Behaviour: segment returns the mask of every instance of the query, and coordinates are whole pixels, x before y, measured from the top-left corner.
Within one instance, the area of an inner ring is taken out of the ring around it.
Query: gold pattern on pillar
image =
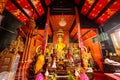
[[[34,53],[32,52],[31,51],[31,45],[33,33],[36,26],[34,19],[35,18],[30,18],[26,23],[25,27],[26,27],[30,30],[28,31],[30,32],[26,33],[25,42],[25,46],[23,54],[21,57],[21,62],[19,64],[18,71],[17,75],[18,74],[16,78],[16,80],[28,80],[28,69],[30,65],[30,64],[32,61],[31,57],[32,59],[31,55],[32,57]]]

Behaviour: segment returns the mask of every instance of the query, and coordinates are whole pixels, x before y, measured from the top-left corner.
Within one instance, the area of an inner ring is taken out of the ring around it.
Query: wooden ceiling
[[[120,10],[120,0],[8,0],[6,4],[5,9],[9,11],[12,14],[19,20],[24,23],[32,16],[33,16],[35,20],[37,25],[40,29],[44,29],[46,20],[47,9],[49,6],[51,10],[50,13],[50,18],[51,28],[49,29],[57,30],[59,28],[63,28],[64,30],[68,30],[73,29],[70,33],[71,37],[73,37],[76,41],[77,37],[76,36],[77,28],[71,28],[76,26],[74,25],[73,27],[74,20],[75,20],[74,9],[75,5],[78,9],[78,13],[83,16],[92,21],[96,23],[94,24],[98,24],[100,25],[107,21],[109,19]],[[67,22],[67,26],[62,27],[58,25],[58,24],[60,20],[63,15],[66,22]],[[92,34],[88,36],[94,35],[95,31],[93,30],[90,31],[91,30],[84,29],[84,30],[80,32],[83,34],[87,31],[85,30],[89,31],[89,34],[91,33]],[[86,39],[87,39],[87,36],[84,35],[83,38]],[[83,25],[82,27],[84,27]],[[89,25],[88,27],[90,27]],[[96,27],[98,27],[97,25]]]
[[[92,20],[99,24],[101,24],[108,20],[111,17],[118,11],[120,10],[120,0],[64,0],[64,1],[73,2],[72,4],[77,6],[80,14],[82,14]],[[30,16],[34,16],[35,19],[39,18],[43,15],[47,13],[46,10],[46,9],[48,6],[56,1],[61,1],[63,0],[8,0],[6,5],[6,9],[20,20],[20,21],[25,22]],[[66,6],[66,4],[62,4],[65,6]]]

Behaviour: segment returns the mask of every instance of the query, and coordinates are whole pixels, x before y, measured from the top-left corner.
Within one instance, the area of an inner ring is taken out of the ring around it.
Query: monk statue
[[[74,43],[72,49],[72,50],[74,61],[75,65],[77,63],[81,63],[81,59],[80,50],[77,45],[77,44]]]
[[[64,53],[64,49],[66,45],[65,44],[63,41],[63,38],[64,34],[62,29],[59,29],[57,35],[57,39],[56,50],[58,59],[63,59],[65,54]]]

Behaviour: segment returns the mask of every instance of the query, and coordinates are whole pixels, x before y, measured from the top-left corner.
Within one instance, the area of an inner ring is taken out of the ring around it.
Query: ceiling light
[[[61,20],[60,18],[59,24],[62,28],[63,27],[67,24],[62,14]]]

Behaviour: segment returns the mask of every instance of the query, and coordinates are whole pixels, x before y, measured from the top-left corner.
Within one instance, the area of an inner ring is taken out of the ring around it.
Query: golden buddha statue
[[[86,69],[89,65],[89,61],[92,57],[91,54],[85,46],[84,48],[85,50],[83,54],[82,55],[83,63],[85,68],[86,66]]]
[[[66,45],[65,44],[63,41],[63,36],[64,34],[62,29],[59,29],[57,35],[57,39],[56,50],[58,58],[59,59],[63,59],[65,54],[64,53],[64,49]]]

